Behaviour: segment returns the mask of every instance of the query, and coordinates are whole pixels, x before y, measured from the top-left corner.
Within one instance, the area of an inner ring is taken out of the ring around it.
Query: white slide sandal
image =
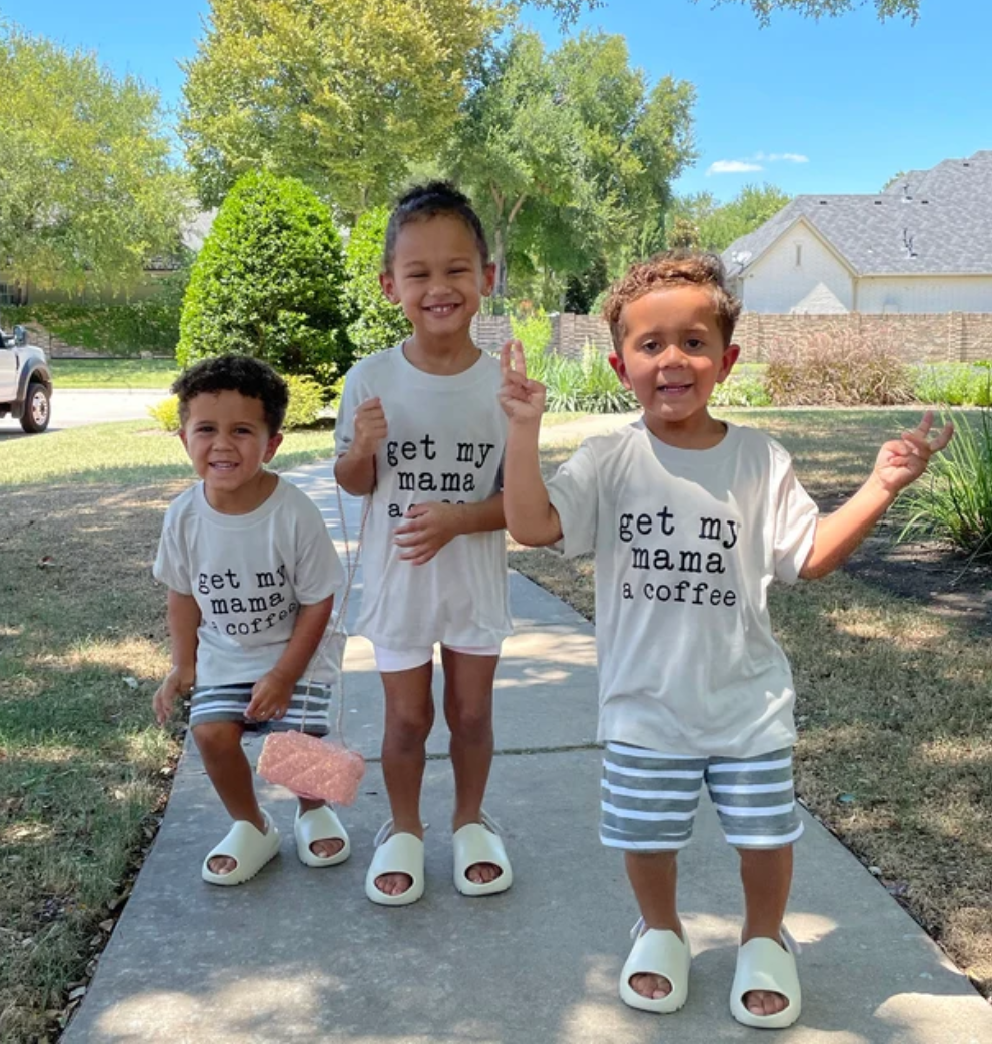
[[[327,804],[301,814],[298,805],[294,825],[294,831],[298,856],[301,862],[310,867],[329,867],[343,863],[349,858],[351,851],[350,839],[336,812]],[[344,846],[332,856],[326,857],[319,856],[310,847],[315,842],[341,840]]]
[[[209,852],[202,865],[202,879],[208,883],[221,886],[235,886],[251,880],[278,852],[280,845],[280,834],[268,813],[262,809],[267,828],[265,833],[260,832],[254,825],[246,821],[236,821],[222,841]],[[209,869],[210,860],[220,855],[235,860],[236,866],[229,874],[217,874]]]

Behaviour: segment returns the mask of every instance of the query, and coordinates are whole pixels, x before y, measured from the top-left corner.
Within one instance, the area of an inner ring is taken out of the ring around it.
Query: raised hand
[[[365,400],[356,410],[353,442],[352,447],[359,456],[370,456],[376,452],[379,444],[388,434],[388,427],[385,415],[379,397]]]
[[[429,562],[449,541],[462,532],[459,522],[462,510],[462,506],[432,501],[413,505],[407,510],[404,522],[396,528],[394,542],[401,550],[400,558],[414,565],[421,565]]]
[[[930,435],[934,417],[933,412],[927,410],[917,428],[904,432],[900,438],[885,443],[879,452],[874,469],[874,476],[886,490],[894,494],[910,484],[923,474],[932,455],[944,449],[950,441],[954,432],[953,424],[948,422],[940,432]]]
[[[542,383],[527,378],[525,357],[523,347],[520,341],[512,340],[503,345],[500,356],[502,375],[502,383],[499,395],[500,402],[511,423],[518,424],[538,424],[545,409],[546,389]]]

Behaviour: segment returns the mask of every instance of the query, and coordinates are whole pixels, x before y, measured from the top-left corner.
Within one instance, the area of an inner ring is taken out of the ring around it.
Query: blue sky
[[[632,59],[653,80],[669,74],[696,84],[695,130],[699,161],[675,186],[679,192],[711,191],[720,199],[732,198],[744,183],[769,181],[792,193],[876,192],[898,170],[928,167],[944,159],[992,147],[992,79],[989,75],[988,41],[992,39],[992,4],[985,0],[922,0],[922,16],[915,26],[901,19],[879,24],[871,6],[841,18],[817,23],[792,15],[775,15],[769,29],[760,29],[749,9],[734,4],[713,9],[708,0],[609,0],[606,6],[583,17],[581,27],[625,35]],[[93,50],[117,73],[129,72],[158,88],[167,105],[179,103],[182,75],[177,62],[194,54],[208,0],[171,0],[164,4],[117,0],[0,0],[0,13],[30,31],[50,36],[67,46]],[[551,18],[531,13],[524,16],[553,46],[558,36]]]

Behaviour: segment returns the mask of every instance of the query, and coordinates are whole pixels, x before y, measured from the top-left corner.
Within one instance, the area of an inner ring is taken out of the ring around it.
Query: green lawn
[[[169,359],[55,359],[51,361],[54,385],[58,389],[122,388],[135,389],[167,389],[180,372],[174,360]]]
[[[165,506],[195,478],[178,438],[152,430],[148,421],[67,430],[0,444],[0,780],[0,1042],[55,1040],[71,1008],[72,990],[86,982],[99,949],[112,928],[133,873],[156,830],[169,787],[170,765],[178,755],[180,731],[155,728],[150,711],[151,694],[167,669],[164,592],[150,575]],[[334,436],[326,430],[289,433],[273,464],[284,469],[331,455]]]

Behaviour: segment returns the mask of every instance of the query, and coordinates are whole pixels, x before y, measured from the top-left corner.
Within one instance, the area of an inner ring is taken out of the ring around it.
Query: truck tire
[[[50,416],[50,394],[48,388],[42,383],[38,381],[31,381],[28,386],[23,412],[20,421],[23,430],[28,433],[41,433],[48,427]]]

